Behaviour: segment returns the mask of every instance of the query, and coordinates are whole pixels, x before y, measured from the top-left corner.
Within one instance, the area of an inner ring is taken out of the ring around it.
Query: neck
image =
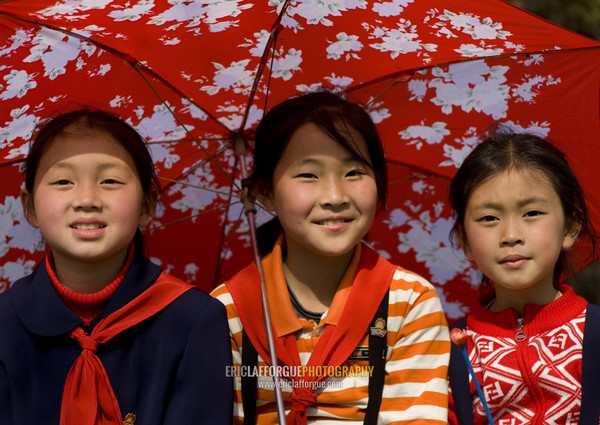
[[[329,257],[304,255],[293,251],[288,251],[283,266],[287,283],[291,288],[301,305],[308,310],[317,312],[321,312],[329,308],[341,281],[352,258],[353,250],[341,257]]]
[[[494,312],[498,312],[510,308],[514,308],[520,315],[523,309],[526,304],[545,305],[550,303],[561,297],[562,293],[551,284],[543,287],[536,286],[524,290],[517,290],[507,289],[495,284],[496,298],[488,304],[487,309]]]
[[[113,281],[125,263],[127,258],[128,249],[127,248],[104,261],[94,262],[84,262],[80,260],[62,256],[53,252],[52,257],[52,265],[58,279],[63,286],[74,292],[84,294],[89,294],[97,292],[103,289]]]
[[[133,246],[128,255],[125,263],[118,272],[110,283],[105,285],[102,289],[92,293],[84,292],[76,292],[61,283],[51,264],[51,255],[46,260],[46,268],[52,282],[59,296],[64,303],[68,307],[83,320],[85,325],[89,325],[93,319],[102,313],[109,300],[119,287],[123,279],[133,260]],[[89,284],[86,289],[90,288]]]

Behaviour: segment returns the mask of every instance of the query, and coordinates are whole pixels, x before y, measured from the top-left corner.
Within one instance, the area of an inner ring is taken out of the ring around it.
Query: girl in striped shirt
[[[373,122],[364,108],[329,92],[316,92],[287,100],[270,110],[261,121],[256,134],[254,170],[247,182],[249,193],[277,216],[267,227],[274,239],[261,247],[265,254],[262,260],[279,368],[269,369],[269,350],[262,316],[260,280],[256,266],[252,264],[212,292],[227,307],[234,363],[231,372],[235,378],[234,423],[278,424],[278,417],[272,373],[279,373],[287,423],[299,424],[316,423],[444,424],[447,420],[447,369],[450,349],[448,332],[441,304],[432,285],[414,273],[391,264],[361,241],[367,233],[377,212],[385,207],[387,195],[387,171],[382,145]],[[251,351],[256,353],[254,367],[245,361]],[[240,383],[246,378],[252,378],[250,391]]]

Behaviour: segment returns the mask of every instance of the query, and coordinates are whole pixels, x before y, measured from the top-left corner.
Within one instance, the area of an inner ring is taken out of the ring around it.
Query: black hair
[[[268,111],[258,125],[255,138],[253,171],[246,182],[249,194],[253,197],[257,195],[267,196],[272,191],[272,178],[276,167],[293,134],[304,124],[311,123],[315,124],[341,146],[353,154],[355,158],[373,170],[378,194],[378,211],[386,208],[388,191],[387,184],[387,168],[383,146],[375,125],[367,110],[361,105],[348,101],[340,95],[327,91],[319,91],[305,94],[285,100]],[[263,254],[271,250],[275,239],[283,230],[275,217],[270,224],[258,229],[259,240],[270,239],[260,243]],[[365,141],[368,153],[368,158],[361,153],[355,140],[351,138],[348,128],[358,132]]]
[[[41,158],[56,137],[74,128],[98,131],[107,134],[124,147],[130,156],[136,168],[137,173],[144,196],[144,206],[148,212],[154,211],[159,198],[160,184],[154,168],[152,159],[146,143],[142,136],[132,127],[115,115],[101,110],[80,109],[57,116],[45,123],[36,134],[30,146],[29,152],[24,162],[25,188],[29,194],[33,194],[35,178]],[[138,228],[134,240],[137,249],[143,249],[142,235]],[[30,196],[30,201],[34,198]]]
[[[568,230],[579,228],[579,236],[588,236],[592,244],[592,252],[595,252],[595,231],[591,222],[584,192],[564,153],[549,140],[530,134],[513,132],[503,126],[496,126],[488,132],[485,138],[465,159],[452,180],[449,192],[449,200],[452,208],[454,221],[450,236],[455,245],[467,243],[464,226],[465,214],[468,201],[475,190],[490,179],[507,170],[540,172],[549,181],[559,198],[564,212],[566,225]],[[561,252],[554,270],[554,282],[558,281],[563,272],[572,274],[571,266],[567,260],[565,252]],[[489,284],[489,279],[484,276],[482,284]]]

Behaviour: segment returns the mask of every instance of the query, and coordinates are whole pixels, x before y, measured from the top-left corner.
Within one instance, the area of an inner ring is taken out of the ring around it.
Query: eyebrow
[[[68,162],[62,161],[56,163],[52,165],[52,168],[64,169],[68,169],[71,170],[77,168],[72,164]],[[104,162],[99,165],[100,170],[113,169],[117,168],[121,168],[122,167],[118,164],[113,162]]]
[[[545,198],[535,197],[529,197],[518,201],[517,204],[518,207],[525,207],[531,204],[538,203],[546,203],[547,201]],[[479,205],[475,205],[476,208],[487,209],[494,209],[498,210],[502,209],[501,204],[496,202],[485,202]]]
[[[294,166],[313,165],[320,165],[321,161],[312,157],[307,157],[309,158],[304,158],[294,164]],[[360,158],[349,155],[350,156],[340,158],[340,159],[344,164],[355,163],[363,164],[363,162]]]

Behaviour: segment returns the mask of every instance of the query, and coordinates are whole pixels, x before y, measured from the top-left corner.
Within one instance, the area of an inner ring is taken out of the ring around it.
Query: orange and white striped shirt
[[[447,379],[450,345],[447,325],[440,301],[433,286],[423,278],[398,266],[390,283],[387,325],[387,350],[384,386],[378,420],[379,424],[447,424]],[[351,356],[341,365],[328,372],[329,376],[315,384],[316,403],[307,409],[308,423],[331,424],[337,423],[362,424],[367,406],[369,374],[368,349],[369,332],[366,328],[362,341]],[[359,248],[338,289],[330,307],[323,315],[318,325],[313,321],[298,318],[293,309],[283,275],[265,277],[271,286],[267,290],[273,325],[276,335],[292,330],[295,334],[304,374],[321,374],[318,366],[307,367],[308,360],[325,326],[336,324],[343,310],[358,264]],[[241,397],[241,374],[252,373],[257,377],[257,424],[278,424],[273,380],[266,363],[259,355],[257,368],[252,371],[241,369],[242,324],[231,295],[226,285],[222,284],[211,293],[226,306],[230,327],[233,361],[232,373],[235,377],[234,423],[243,424],[243,409]],[[292,382],[282,378],[281,386],[287,414],[289,410],[288,402],[292,389]]]

